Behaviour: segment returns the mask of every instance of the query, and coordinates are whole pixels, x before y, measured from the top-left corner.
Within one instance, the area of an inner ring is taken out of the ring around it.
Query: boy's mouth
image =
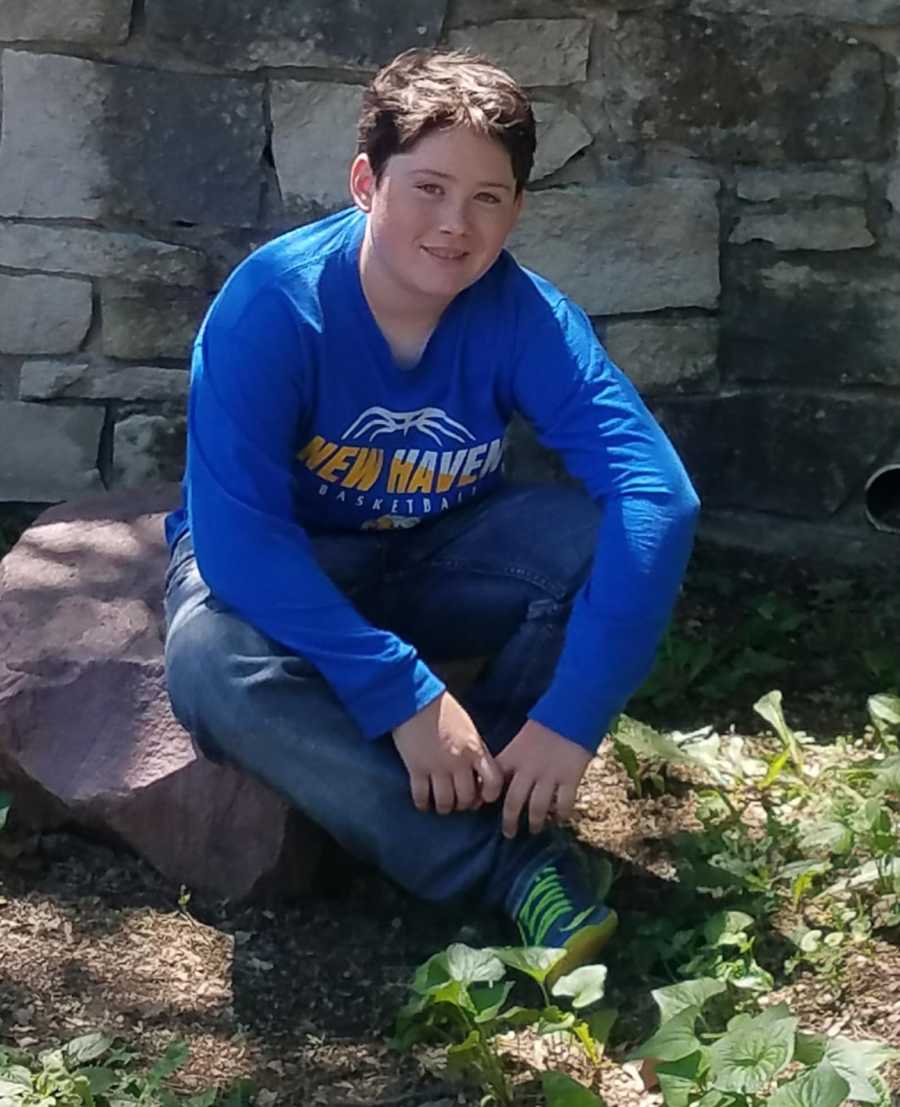
[[[432,247],[423,245],[422,249],[431,256],[439,260],[452,262],[461,260],[467,256],[467,251],[454,250],[446,247]]]

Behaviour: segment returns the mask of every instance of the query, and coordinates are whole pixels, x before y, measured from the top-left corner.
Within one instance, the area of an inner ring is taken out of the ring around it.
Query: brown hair
[[[524,188],[532,167],[536,142],[534,116],[525,92],[511,76],[482,56],[460,51],[433,50],[415,48],[402,53],[378,72],[365,91],[358,129],[358,152],[366,152],[378,183],[390,156],[410,150],[423,137],[433,130],[465,126],[500,143],[509,155],[518,193]]]

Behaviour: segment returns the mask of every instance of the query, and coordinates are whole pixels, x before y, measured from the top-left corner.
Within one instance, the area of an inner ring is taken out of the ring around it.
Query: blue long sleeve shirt
[[[366,216],[352,209],[286,234],[256,251],[235,270],[215,300],[194,343],[189,407],[188,450],[182,506],[165,520],[170,545],[189,527],[201,573],[213,592],[259,630],[315,664],[368,738],[378,737],[408,719],[444,689],[411,644],[367,622],[319,567],[312,554],[309,533],[414,525],[486,494],[500,483],[504,431],[513,412],[520,411],[603,509],[592,574],[576,598],[553,682],[531,712],[531,717],[589,749],[596,749],[610,721],[645,677],[671,611],[690,551],[698,502],[676,453],[630,383],[608,358],[584,313],[551,284],[520,266],[506,251],[478,281],[451,301],[414,368],[397,365],[364,297],[357,263]]]

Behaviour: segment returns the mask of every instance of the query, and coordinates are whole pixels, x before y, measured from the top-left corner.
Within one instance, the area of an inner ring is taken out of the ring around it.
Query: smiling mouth
[[[452,250],[447,248],[423,246],[421,247],[427,254],[439,260],[453,262],[463,260],[467,255],[467,251]]]

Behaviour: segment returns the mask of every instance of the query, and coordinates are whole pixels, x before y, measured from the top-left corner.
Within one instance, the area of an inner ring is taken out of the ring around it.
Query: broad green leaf
[[[564,1073],[544,1071],[542,1075],[542,1089],[545,1101],[546,1107],[607,1107],[605,1101]]]
[[[900,755],[892,755],[879,764],[875,772],[871,785],[873,793],[880,795],[900,796]]]
[[[550,970],[567,952],[562,948],[534,947],[497,947],[490,950],[501,962],[524,973],[539,983],[543,984]]]
[[[735,944],[734,939],[748,929],[754,924],[754,919],[749,915],[739,911],[723,911],[714,916],[706,922],[703,928],[703,933],[709,943],[714,946]]]
[[[175,1040],[168,1046],[162,1058],[151,1067],[149,1074],[150,1079],[155,1082],[165,1080],[186,1062],[189,1052],[189,1046],[182,1040]]]
[[[657,761],[673,763],[687,763],[691,760],[671,737],[661,734],[649,726],[631,718],[623,721],[616,733],[616,741],[628,747],[635,755],[648,761]]]
[[[572,1005],[576,1010],[592,1005],[603,998],[607,973],[606,965],[587,965],[576,969],[572,972],[559,978],[552,987],[552,995],[571,997]]]
[[[707,1092],[697,1101],[695,1107],[734,1107],[734,1099],[714,1089],[712,1089]]]
[[[843,823],[835,819],[824,819],[808,826],[800,833],[799,844],[803,850],[813,853],[818,853],[824,851],[830,854],[845,855],[852,849],[853,837],[851,830]]]
[[[827,889],[827,894],[832,895],[850,889],[870,886],[876,884],[883,878],[889,880],[900,880],[900,857],[892,857],[881,869],[876,861],[870,861],[859,867],[849,876],[837,881]]]
[[[67,1058],[77,1065],[96,1060],[101,1056],[106,1053],[112,1044],[112,1038],[100,1032],[96,1032],[71,1040],[64,1048],[64,1052]]]
[[[703,1052],[699,1050],[694,1053],[677,1061],[659,1063],[655,1065],[655,1070],[666,1107],[690,1107],[692,1097],[697,1091],[698,1079],[706,1067]]]
[[[822,1062],[814,1069],[780,1086],[768,1100],[768,1107],[838,1107],[845,1102],[850,1090],[848,1082],[836,1072],[834,1068],[826,1062]]]
[[[80,1069],[79,1074],[85,1077],[89,1084],[92,1094],[96,1096],[104,1094],[117,1083],[118,1077],[114,1070],[102,1066],[96,1067],[92,1066]]]
[[[480,1038],[478,1032],[473,1029],[462,1043],[451,1045],[447,1050],[447,1056],[446,1067],[449,1074],[465,1078],[475,1077],[480,1080],[482,1072],[482,1058]]]
[[[691,1054],[701,1048],[694,1031],[695,1024],[700,1012],[700,1007],[687,1007],[662,1024],[659,1030],[645,1043],[629,1054],[628,1060],[650,1057],[664,1061],[675,1061]]]
[[[867,706],[873,725],[882,737],[890,733],[896,733],[900,728],[900,697],[887,694],[878,694],[869,698]]]
[[[454,943],[447,948],[447,968],[450,978],[466,986],[477,982],[494,983],[501,979],[505,971],[502,963],[490,949],[474,949],[462,943]]]
[[[578,1039],[589,1059],[596,1065],[599,1061],[600,1054],[587,1022],[580,1020],[574,1023],[571,1029],[571,1033]]]
[[[754,710],[773,728],[786,749],[789,751],[791,759],[798,768],[802,768],[803,760],[802,751],[794,733],[788,725],[785,720],[782,708],[782,693],[778,690],[773,690],[764,696],[753,705]]]
[[[214,1089],[207,1089],[201,1092],[191,1095],[184,1101],[181,1107],[214,1107],[219,1093]]]
[[[712,978],[701,978],[653,990],[652,995],[660,1012],[661,1025],[664,1025],[682,1011],[689,1008],[693,1008],[699,1011],[712,996],[726,992],[726,983]]]
[[[480,1024],[497,1018],[500,1010],[507,1000],[514,983],[510,981],[501,981],[490,985],[476,985],[468,991],[473,1006],[476,1011],[475,1022]]]
[[[612,1028],[618,1017],[618,1008],[602,1008],[589,1014],[586,1020],[595,1043],[599,1046],[601,1050],[605,1049]]]
[[[795,1049],[794,1060],[808,1067],[813,1067],[817,1065],[824,1059],[827,1040],[824,1035],[798,1032],[795,1039]]]
[[[538,1034],[547,1035],[571,1030],[577,1019],[572,1011],[564,1011],[558,1007],[551,1005],[544,1008],[540,1015],[536,1028]]]
[[[793,1057],[797,1018],[773,1016],[771,1009],[739,1028],[728,1032],[711,1046],[709,1051],[711,1084],[718,1090],[743,1094],[758,1092],[789,1064]]]
[[[871,1082],[879,1067],[889,1061],[900,1059],[900,1051],[881,1043],[869,1040],[856,1041],[839,1036],[825,1040],[824,1058],[850,1086],[849,1097],[861,1103],[878,1103],[880,1098],[877,1088]]]
[[[3,1083],[11,1085],[18,1088],[24,1087],[30,1089],[33,1085],[33,1078],[29,1069],[21,1065],[10,1065],[4,1071]]]
[[[759,784],[760,791],[765,791],[775,782],[781,774],[791,755],[790,748],[786,748],[770,761],[765,775],[763,779]]]
[[[414,991],[422,995],[427,995],[445,984],[450,978],[447,962],[447,951],[443,950],[433,955],[426,961],[416,968],[411,986]]]
[[[12,804],[13,798],[11,794],[4,791],[0,791],[0,831],[5,827]]]

